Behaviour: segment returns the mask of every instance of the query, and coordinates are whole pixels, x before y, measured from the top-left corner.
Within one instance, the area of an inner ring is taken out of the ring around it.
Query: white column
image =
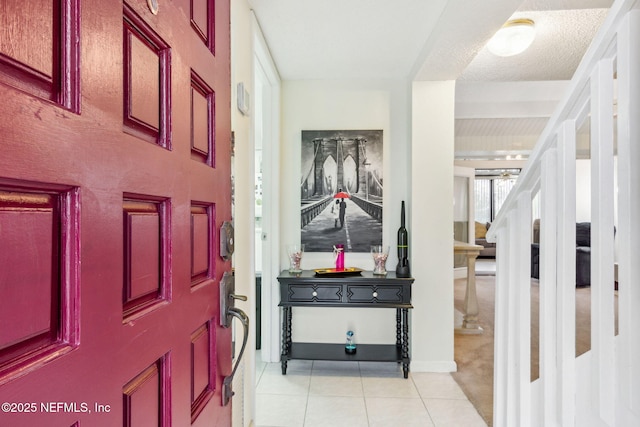
[[[557,249],[556,245],[558,192],[557,148],[551,148],[542,156],[540,198],[541,208],[539,254],[539,281],[540,303],[539,311],[540,327],[540,347],[539,351],[541,391],[542,412],[541,417],[543,425],[551,427],[561,425],[558,418],[557,405],[558,398],[556,357],[557,353],[557,326],[556,321],[557,299],[557,286],[556,271]]]
[[[414,82],[412,93],[412,132],[411,201],[408,207],[412,214],[408,229],[412,276],[416,279],[412,290],[412,360],[411,367],[413,371],[455,371],[454,350],[453,236],[454,117],[455,81],[435,81],[431,82]]]
[[[558,357],[556,361],[558,368],[559,391],[558,400],[560,415],[560,426],[575,426],[575,394],[576,390],[575,381],[575,326],[576,232],[576,120],[566,120],[561,126],[558,135],[558,145],[559,155],[558,168],[559,186],[556,216],[557,220],[557,278],[558,282],[557,291],[557,341]]]
[[[613,59],[602,59],[597,65],[591,77],[591,201],[592,222],[591,227],[591,341],[592,401],[595,406],[594,411],[607,425],[615,425],[615,375],[614,352],[614,203],[613,199],[614,189],[613,179],[614,171],[613,146]]]

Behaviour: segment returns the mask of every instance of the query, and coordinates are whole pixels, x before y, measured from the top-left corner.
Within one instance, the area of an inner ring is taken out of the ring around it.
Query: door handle
[[[229,328],[234,317],[239,319],[243,327],[243,341],[242,346],[232,370],[231,374],[223,378],[222,401],[222,406],[226,406],[234,394],[232,387],[233,378],[240,363],[246,347],[249,333],[249,318],[245,312],[235,306],[235,300],[247,301],[247,296],[235,294],[235,277],[227,272],[225,272],[220,283],[220,324],[225,328]]]
[[[233,378],[239,365],[247,344],[249,332],[249,318],[240,308],[233,307],[229,309],[228,314],[239,319],[243,327],[243,342],[235,364],[230,375],[223,378],[222,401],[222,405],[226,406],[234,394],[232,387]]]
[[[230,327],[232,319],[232,315],[230,313],[230,309],[235,307],[235,300],[247,301],[247,296],[235,294],[235,277],[227,272],[225,272],[220,283],[220,325],[226,328]]]

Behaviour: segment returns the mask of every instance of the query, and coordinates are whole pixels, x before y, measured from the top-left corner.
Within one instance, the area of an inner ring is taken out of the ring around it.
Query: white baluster
[[[539,253],[539,281],[540,303],[539,311],[540,331],[540,362],[539,367],[541,386],[541,412],[542,425],[549,426],[560,426],[560,421],[558,417],[557,404],[558,399],[556,358],[558,349],[557,344],[557,326],[556,322],[557,304],[557,287],[556,276],[557,248],[556,244],[558,193],[558,181],[557,148],[552,148],[542,156],[540,199],[541,207]]]
[[[575,381],[575,323],[576,239],[576,124],[575,120],[566,120],[559,129],[558,138],[559,159],[558,168],[559,184],[557,217],[558,237],[557,244],[558,316],[558,352],[559,368],[558,372],[560,384],[559,397],[559,404],[561,420],[560,425],[565,426],[575,426],[575,394],[576,390]]]
[[[518,293],[515,284],[518,283],[518,275],[517,271],[519,264],[515,253],[517,249],[517,214],[514,209],[508,213],[506,226],[509,245],[509,253],[507,257],[509,265],[508,295],[507,320],[506,327],[508,328],[507,335],[507,355],[506,359],[507,365],[507,394],[506,399],[507,409],[506,426],[511,426],[518,425],[519,401],[518,378],[517,359],[518,339],[517,335],[519,331],[517,321]]]
[[[531,229],[532,225],[531,212],[531,191],[522,191],[518,197],[516,211],[516,227],[513,231],[516,236],[516,246],[515,250],[517,262],[516,279],[513,283],[517,300],[516,309],[517,339],[517,369],[518,405],[518,426],[527,427],[531,425],[531,299],[530,261],[531,257]]]
[[[496,245],[496,278],[495,301],[494,342],[494,402],[493,425],[497,427],[507,426],[507,412],[509,407],[507,382],[508,378],[508,345],[509,321],[508,317],[509,297],[510,259],[509,260],[510,249],[508,231],[504,225],[497,230]]]
[[[595,406],[594,411],[606,425],[615,425],[615,375],[614,352],[614,205],[613,196],[614,192],[613,125],[613,58],[600,60],[593,73],[591,80],[591,239],[591,378],[592,401]]]

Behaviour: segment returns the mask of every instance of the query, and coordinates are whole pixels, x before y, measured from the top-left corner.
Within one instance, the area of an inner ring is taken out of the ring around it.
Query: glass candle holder
[[[373,245],[371,248],[371,253],[374,261],[374,265],[373,274],[381,275],[385,275],[387,273],[386,268],[386,261],[388,257],[389,251],[389,246],[377,245]]]
[[[290,262],[289,273],[298,273],[302,272],[301,265],[301,261],[304,251],[304,244],[295,244],[287,246],[287,251],[289,258]]]

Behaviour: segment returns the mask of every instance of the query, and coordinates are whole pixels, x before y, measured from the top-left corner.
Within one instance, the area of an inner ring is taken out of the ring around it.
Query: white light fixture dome
[[[507,22],[502,27],[487,44],[487,48],[495,55],[503,57],[513,56],[523,52],[531,45],[535,37],[535,27],[534,22],[530,19],[515,19]]]

